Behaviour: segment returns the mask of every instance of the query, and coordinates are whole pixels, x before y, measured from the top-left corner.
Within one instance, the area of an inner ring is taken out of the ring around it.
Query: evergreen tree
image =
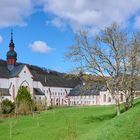
[[[26,87],[21,87],[18,91],[18,93],[16,97],[16,113],[21,114],[25,114],[23,115],[31,113],[32,111],[33,102],[31,96],[30,92],[28,91]]]

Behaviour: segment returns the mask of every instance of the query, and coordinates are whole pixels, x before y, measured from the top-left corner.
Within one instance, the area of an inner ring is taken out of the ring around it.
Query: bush
[[[35,104],[34,111],[41,111],[45,110],[46,105],[45,105],[43,101],[35,101]]]
[[[14,112],[15,107],[14,103],[13,103],[9,100],[7,99],[5,99],[2,101],[1,108],[3,114],[8,114],[12,112],[13,110]]]
[[[22,104],[21,102],[17,108],[17,113],[20,114],[24,115],[29,114],[31,114],[32,110],[32,108],[24,101],[22,101]]]
[[[53,107],[52,105],[48,107],[47,110],[51,110],[54,109],[54,105]]]
[[[26,87],[21,87],[18,91],[18,93],[16,99],[16,113],[26,115],[26,114],[30,114],[32,111],[33,106],[33,102],[30,94]]]

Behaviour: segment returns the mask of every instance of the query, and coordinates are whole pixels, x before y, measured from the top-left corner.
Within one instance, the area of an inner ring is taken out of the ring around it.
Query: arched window
[[[121,98],[120,96],[121,99],[121,103],[123,100],[123,94],[121,94]]]
[[[14,101],[15,99],[15,86],[13,84],[12,91],[12,95]]]
[[[29,84],[26,80],[22,82],[20,86],[21,87],[26,87],[29,92],[30,92],[30,88]]]
[[[62,106],[64,104],[64,100],[62,98]]]
[[[105,99],[103,99],[105,103],[106,101],[106,96],[105,93],[103,98]]]
[[[108,100],[108,102],[111,102],[111,97],[109,97]]]
[[[59,105],[59,99],[57,97],[56,101],[56,105]]]
[[[51,105],[53,105],[53,99],[51,97]]]

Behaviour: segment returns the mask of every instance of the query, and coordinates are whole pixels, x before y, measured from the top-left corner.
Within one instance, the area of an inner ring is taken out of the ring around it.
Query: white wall
[[[44,93],[45,91],[45,86],[44,88],[40,81],[33,81],[33,87],[36,88],[40,88]]]
[[[72,88],[58,87],[45,87],[45,94],[48,100],[47,100],[49,105],[51,105],[51,100],[53,100],[53,105],[68,105],[68,98],[67,97],[71,89]]]
[[[85,95],[87,96],[81,95],[83,96],[69,96],[70,104],[71,105],[96,105],[96,96],[94,95]]]
[[[11,99],[13,102],[13,85],[15,88],[15,98],[17,95],[17,93],[19,89],[21,86],[25,86],[26,88],[26,85],[29,89],[32,96],[33,90],[33,81],[32,76],[28,68],[26,67],[28,66],[24,66],[23,68],[17,77],[10,78],[8,82],[9,91],[11,95]]]
[[[4,78],[0,78],[0,88],[9,88],[9,79]]]
[[[100,99],[99,97],[100,101],[100,105],[109,105],[114,104],[114,101],[111,95],[108,90],[106,91],[100,91]]]
[[[28,86],[28,87],[30,91],[31,95],[33,95],[33,80],[32,75],[27,67],[28,66],[24,66],[22,70],[19,74],[19,77],[17,79],[17,86],[18,90],[21,86]]]

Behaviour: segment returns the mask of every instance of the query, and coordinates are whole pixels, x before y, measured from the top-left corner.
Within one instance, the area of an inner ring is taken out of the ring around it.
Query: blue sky
[[[39,12],[35,13],[29,17],[26,20],[28,24],[29,25],[21,27],[19,26],[12,26],[5,28],[0,29],[0,33],[3,39],[2,43],[0,43],[0,58],[5,59],[6,59],[6,52],[7,52],[9,48],[10,36],[11,28],[13,28],[14,32],[14,37],[15,49],[18,55],[18,61],[21,62],[27,63],[44,67],[55,70],[61,71],[68,72],[72,69],[73,65],[71,62],[66,61],[64,55],[68,50],[68,46],[72,45],[74,36],[73,32],[69,29],[67,29],[64,31],[59,30],[58,28],[54,27],[50,24],[51,25],[46,25],[46,16],[47,15],[42,12]],[[34,41],[41,41],[46,43],[51,49],[50,51],[42,52],[38,51],[34,51],[30,48],[30,44],[33,44]],[[47,20],[51,17],[47,16]]]
[[[70,72],[74,68],[74,64],[65,60],[64,55],[68,50],[68,46],[72,45],[74,41],[74,37],[76,32],[81,29],[88,31],[92,35],[96,34],[100,30],[114,22],[116,22],[122,25],[122,27],[128,27],[132,29],[140,29],[140,0],[106,0],[106,2],[103,0],[40,0],[4,0],[0,0],[0,59],[6,59],[6,53],[9,49],[10,33],[12,27],[14,31],[14,35],[15,49],[18,55],[18,62],[28,63],[34,65],[36,65],[63,72]]]

